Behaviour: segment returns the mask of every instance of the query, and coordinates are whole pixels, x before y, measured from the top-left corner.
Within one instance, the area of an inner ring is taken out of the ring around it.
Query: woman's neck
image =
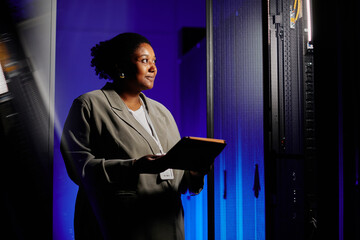
[[[119,93],[120,96],[128,108],[134,111],[138,110],[141,106],[141,102],[139,94],[141,93],[135,93],[133,94],[125,92],[121,92],[123,93]]]
[[[116,91],[122,99],[128,108],[134,111],[139,109],[141,106],[140,93],[141,92],[132,90],[127,84],[123,84],[126,82],[114,82],[114,84]]]

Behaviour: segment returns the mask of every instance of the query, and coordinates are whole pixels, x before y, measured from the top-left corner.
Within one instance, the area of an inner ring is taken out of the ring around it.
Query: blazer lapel
[[[102,90],[102,91],[107,99],[114,113],[130,127],[132,128],[140,134],[147,142],[153,153],[154,154],[156,154],[160,152],[160,150],[158,146],[153,138],[144,128],[133,116],[128,110],[125,104],[121,98],[116,91],[112,88],[110,84],[108,83]]]

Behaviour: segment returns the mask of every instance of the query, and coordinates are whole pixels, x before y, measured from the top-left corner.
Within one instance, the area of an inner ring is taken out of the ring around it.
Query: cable
[[[291,22],[295,24],[298,19],[300,11],[301,6],[302,4],[301,0],[295,0],[293,7],[292,13],[293,12],[297,11],[296,12],[295,18],[291,18]]]

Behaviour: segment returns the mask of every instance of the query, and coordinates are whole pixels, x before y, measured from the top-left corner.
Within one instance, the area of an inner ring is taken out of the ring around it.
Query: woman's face
[[[129,77],[129,83],[131,90],[138,92],[145,90],[152,89],[157,72],[156,64],[156,58],[153,49],[150,45],[146,43],[142,43],[135,51],[131,57],[131,62],[134,68],[134,72]]]

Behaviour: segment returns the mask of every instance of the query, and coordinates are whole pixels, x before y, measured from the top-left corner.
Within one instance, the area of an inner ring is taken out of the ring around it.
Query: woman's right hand
[[[169,168],[165,166],[164,158],[162,157],[165,155],[147,155],[135,160],[134,165],[134,166],[140,174],[141,173],[146,173],[155,174],[160,173]]]

